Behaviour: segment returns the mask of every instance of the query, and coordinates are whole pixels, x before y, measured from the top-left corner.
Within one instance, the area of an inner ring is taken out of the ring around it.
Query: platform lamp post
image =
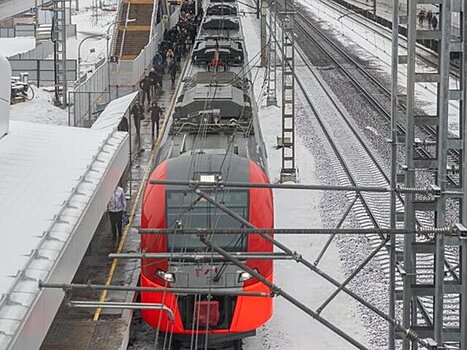
[[[136,21],[136,19],[126,19],[128,20],[120,21],[113,21],[108,27],[106,33],[106,54],[108,78],[108,84],[109,102],[111,98],[110,81],[110,57],[109,48],[110,32],[110,28],[115,25],[124,23],[126,27],[127,23],[130,23]]]
[[[80,53],[82,43],[89,39],[99,37],[103,37],[103,34],[96,34],[87,37],[82,40],[81,41],[78,46],[78,60],[77,75],[78,79],[76,80],[79,80],[81,76],[80,71],[81,65],[80,67],[81,62],[81,58]]]

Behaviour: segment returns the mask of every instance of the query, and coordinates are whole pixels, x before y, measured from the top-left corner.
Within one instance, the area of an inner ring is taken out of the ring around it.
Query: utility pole
[[[261,36],[261,51],[260,55],[261,61],[261,67],[264,68],[267,66],[267,43],[266,18],[267,4],[267,0],[261,0],[261,16],[260,20]]]
[[[409,0],[407,16],[397,15],[402,24],[407,26],[407,45],[406,54],[398,54],[398,48],[393,46],[393,74],[397,74],[394,62],[406,66],[407,77],[406,86],[406,96],[397,95],[397,76],[393,78],[393,108],[395,99],[405,103],[405,137],[399,140],[405,148],[404,161],[401,165],[402,173],[398,174],[399,181],[403,187],[411,189],[427,185],[424,179],[429,174],[434,195],[427,197],[421,197],[407,192],[404,197],[404,220],[398,224],[414,234],[404,235],[403,258],[397,264],[402,280],[402,290],[397,293],[392,281],[391,288],[402,303],[402,324],[405,329],[410,329],[415,333],[403,340],[402,350],[418,350],[417,337],[429,340],[433,349],[455,348],[462,350],[467,350],[467,227],[467,160],[466,156],[467,144],[466,132],[467,118],[465,103],[467,96],[467,59],[463,53],[467,48],[466,1],[444,0],[434,0],[429,3],[439,6],[440,27],[429,31],[418,27],[418,5],[428,3],[424,0]],[[420,71],[416,61],[417,45],[418,40],[436,41],[438,49],[436,70],[432,72]],[[435,98],[437,109],[429,115],[420,113],[417,106],[420,102],[417,90],[425,88],[426,84],[436,85]],[[454,224],[459,232],[455,236],[436,233],[427,237],[415,234],[420,227],[438,229]],[[455,88],[450,86],[450,60],[453,53],[461,57],[459,82]],[[451,19],[458,15],[462,27],[458,38],[452,35]],[[453,113],[459,124],[458,135],[452,135],[448,127]],[[445,256],[446,248],[459,254],[457,264]],[[447,219],[446,210],[453,206],[457,208],[457,217]],[[453,310],[452,297],[459,299],[458,304]],[[393,45],[397,45],[395,38],[397,26],[393,28]],[[431,303],[432,309],[426,307],[427,300]],[[426,140],[420,140],[420,130],[424,136]],[[427,278],[425,271],[430,271],[431,276]],[[399,12],[396,2],[394,11]],[[453,159],[457,159],[458,164],[453,164]],[[393,110],[393,118],[398,114]],[[431,147],[423,146],[430,143]]]
[[[54,78],[55,84],[54,104],[63,108],[67,107],[67,78],[66,55],[66,38],[67,40],[66,31],[66,0],[53,0],[52,34],[52,40],[54,44]]]

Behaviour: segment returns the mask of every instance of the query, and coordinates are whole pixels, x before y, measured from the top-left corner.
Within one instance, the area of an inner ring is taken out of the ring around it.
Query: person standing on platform
[[[148,74],[140,81],[139,86],[143,92],[142,95],[142,102],[143,106],[145,102],[145,97],[147,97],[148,105],[150,105],[151,98],[150,94],[151,86],[151,80]]]
[[[113,192],[112,196],[107,206],[107,210],[109,215],[112,233],[112,237],[118,242],[121,236],[122,232],[122,224],[123,214],[126,210],[126,199],[125,194],[123,188],[118,185]]]
[[[167,51],[166,56],[166,63],[170,70],[170,66],[173,61],[174,57],[174,54],[171,48],[170,47]]]
[[[433,16],[431,20],[431,25],[434,31],[435,30],[437,29],[438,21],[436,16]]]
[[[133,115],[134,121],[137,137],[139,147],[141,143],[140,141],[142,140],[140,139],[141,135],[140,132],[141,122],[144,118],[144,109],[140,104],[138,100],[137,100],[133,106],[131,110],[131,111]]]
[[[430,26],[432,21],[433,15],[432,10],[428,10],[427,15],[426,13],[426,17],[428,24],[428,26]]]
[[[159,134],[159,126],[160,118],[162,114],[162,109],[158,106],[157,102],[153,102],[151,107],[148,110],[150,113],[152,125],[152,130],[151,128],[152,134],[152,139],[153,141],[158,138]],[[154,130],[156,126],[156,137],[154,137]]]
[[[124,116],[123,116],[118,126],[118,131],[128,132],[129,130],[128,119]]]
[[[149,71],[149,76],[151,83],[151,92],[152,96],[156,96],[157,86],[157,74],[154,68],[151,68],[150,73]]]
[[[178,69],[176,61],[175,60],[170,64],[169,68],[169,72],[171,77],[172,85],[173,86],[175,82],[177,70]]]

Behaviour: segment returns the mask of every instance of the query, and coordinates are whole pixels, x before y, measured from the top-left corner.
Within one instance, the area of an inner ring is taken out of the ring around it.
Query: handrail
[[[112,55],[115,55],[116,46],[118,37],[118,25],[115,25],[113,32],[112,39],[111,37],[110,51]],[[124,0],[122,0],[118,2],[118,6],[117,11],[115,18],[115,21],[120,21],[121,14],[124,2]]]
[[[154,34],[154,30],[157,24],[157,19],[159,4],[159,0],[154,0],[153,5],[152,17],[151,22],[150,34],[149,38],[152,38]]]
[[[128,23],[130,7],[131,7],[131,2],[128,2],[127,13],[126,12],[125,22],[125,26],[123,31],[121,43],[120,48],[119,57],[121,58],[123,50],[123,48],[125,40],[126,32]]]

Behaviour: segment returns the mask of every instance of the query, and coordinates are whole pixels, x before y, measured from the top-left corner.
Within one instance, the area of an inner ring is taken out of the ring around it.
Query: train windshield
[[[166,200],[167,208],[167,227],[171,228],[175,227],[175,222],[180,221],[184,228],[219,228],[223,229],[234,228],[241,228],[244,226],[238,221],[205,200],[193,192],[183,191],[167,191],[167,196]],[[229,190],[225,191],[209,192],[208,194],[243,218],[248,220],[248,191],[235,191]],[[180,252],[181,251],[205,251],[206,247],[199,239],[196,235],[168,234],[168,251]],[[211,238],[212,242],[228,251],[246,251],[247,247],[247,242],[246,235],[230,234],[214,234]]]

